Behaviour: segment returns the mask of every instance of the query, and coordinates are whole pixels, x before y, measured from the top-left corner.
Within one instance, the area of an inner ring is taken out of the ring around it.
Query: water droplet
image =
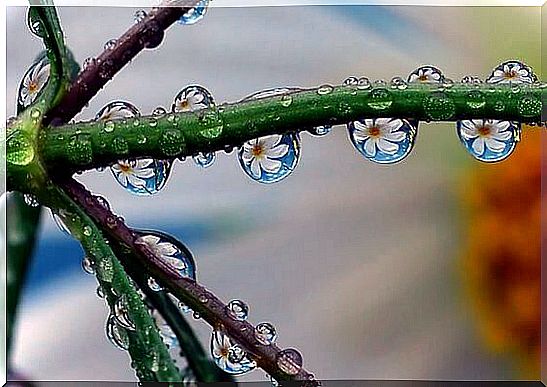
[[[503,112],[505,109],[505,103],[503,101],[499,100],[495,102],[494,106],[494,110],[496,110],[498,112]]]
[[[179,130],[175,129],[165,129],[162,133],[159,141],[161,148],[162,152],[167,156],[174,156],[180,153],[184,150],[186,145],[184,138],[182,134]]]
[[[24,194],[23,196],[25,204],[31,207],[38,207],[39,205],[39,203],[37,199],[34,195],[30,194]]]
[[[417,127],[408,120],[388,118],[380,118],[378,119],[368,119],[352,122],[348,124],[348,130],[350,139],[355,148],[366,158],[371,161],[382,164],[388,164],[398,162],[402,160],[409,155],[414,145],[417,132]]]
[[[96,63],[96,59],[91,57],[89,58],[87,58],[84,60],[82,68],[85,70],[86,69],[92,65],[95,65]]]
[[[310,129],[309,132],[311,135],[319,137],[324,136],[328,134],[332,131],[332,126],[328,125],[322,125],[324,126],[320,126]]]
[[[236,299],[230,301],[226,306],[226,312],[233,318],[240,321],[244,321],[247,319],[249,310],[248,306],[241,300]]]
[[[260,323],[255,327],[255,337],[261,344],[265,345],[269,345],[275,342],[277,338],[277,333],[275,327],[271,323],[266,322]]]
[[[187,12],[179,19],[179,23],[183,25],[191,25],[196,23],[202,19],[205,15],[207,11],[209,0],[201,0],[198,4]]]
[[[18,93],[18,103],[24,107],[31,105],[36,99],[47,83],[50,76],[50,64],[46,56],[33,63],[24,75],[19,86]]]
[[[289,375],[297,375],[300,371],[302,367],[303,363],[303,359],[301,354],[295,349],[289,348],[290,349],[285,349],[279,352],[277,355],[276,361],[277,365],[281,371]]]
[[[196,311],[194,311],[193,314],[192,313],[194,319],[199,320],[201,317],[200,313]]]
[[[253,100],[257,100],[271,97],[280,95],[284,95],[291,96],[287,94],[289,93],[302,90],[298,88],[291,88],[285,87],[283,88],[274,88],[262,90],[254,93],[242,99],[241,102]]]
[[[92,275],[96,273],[95,272],[93,266],[93,261],[88,256],[84,256],[84,257],[82,260],[82,269],[83,269],[85,273]]]
[[[126,330],[118,325],[114,315],[109,315],[106,325],[106,335],[110,342],[117,348],[123,350],[127,350],[129,347],[129,338]]]
[[[537,81],[537,77],[531,68],[522,62],[515,60],[510,60],[502,63],[493,70],[491,74],[487,79],[486,82],[495,84],[504,83],[515,84],[522,83],[531,84]]]
[[[427,65],[426,66],[422,66],[418,68],[409,75],[408,79],[408,83],[442,83],[444,80],[444,76],[441,70],[436,67]]]
[[[115,39],[111,39],[107,41],[104,46],[104,50],[110,50],[114,49],[117,43],[117,40]]]
[[[456,111],[455,104],[449,96],[442,92],[438,92],[430,95],[424,99],[424,110],[427,116],[432,120],[450,120],[454,115]]]
[[[55,223],[59,229],[61,231],[67,235],[71,236],[70,235],[70,232],[68,228],[60,216],[56,214],[51,211],[51,214]]]
[[[183,89],[175,96],[171,110],[173,112],[196,111],[209,108],[215,105],[213,97],[207,89],[199,85],[189,85]]]
[[[105,208],[109,210],[110,210],[110,205],[107,200],[103,197],[98,195],[96,195],[95,198],[99,203],[100,204]]]
[[[92,229],[91,227],[86,225],[87,226],[84,226],[82,230],[82,234],[87,237],[88,237],[92,235]]]
[[[524,118],[529,118],[537,116],[541,116],[542,112],[543,105],[541,101],[533,96],[525,96],[518,102],[518,111]]]
[[[488,162],[497,162],[505,159],[514,151],[516,144],[520,138],[521,130],[520,124],[513,123],[508,121],[488,120],[466,120],[457,122],[457,132],[461,142],[471,155],[479,161]]]
[[[121,160],[111,167],[112,174],[121,186],[131,193],[136,195],[145,196],[152,195],[160,192],[165,185],[170,174],[171,166],[171,162],[164,160],[144,159],[138,160]]]
[[[482,81],[479,77],[475,76],[467,75],[469,76],[464,76],[461,81],[462,84],[475,84],[475,85],[483,83],[482,82]]]
[[[139,236],[135,243],[145,245],[154,255],[162,260],[167,264],[182,277],[187,277],[196,280],[196,273],[195,262],[192,254],[188,248],[182,243],[166,233],[152,230],[134,230],[135,234]]]
[[[358,79],[358,83],[357,85],[358,89],[363,90],[369,89],[373,86],[372,85],[369,79],[365,77],[362,77]]]
[[[357,86],[359,82],[359,80],[358,78],[354,76],[350,76],[343,81],[343,85],[348,86]]]
[[[225,372],[235,375],[242,375],[250,372],[256,368],[256,362],[248,358],[248,357],[244,350],[237,344],[233,343],[231,339],[224,333],[222,331],[214,330],[211,339],[211,353],[216,365]]]
[[[208,303],[209,300],[207,296],[205,295],[200,295],[199,297],[199,301],[204,304]]]
[[[272,183],[277,182],[287,177],[296,168],[300,155],[300,139],[298,133],[290,133],[282,135],[270,135],[246,142],[238,151],[238,158],[241,166],[246,174],[252,179],[261,183]]]
[[[292,103],[293,99],[291,95],[287,94],[282,96],[280,100],[283,107],[289,107]]]
[[[483,92],[479,90],[473,90],[468,93],[466,103],[468,107],[474,110],[478,110],[484,108],[486,104],[486,99]]]
[[[96,293],[99,298],[104,299],[105,297],[105,295],[103,287],[99,285],[96,290]]]
[[[393,103],[393,99],[391,93],[387,89],[382,88],[378,89],[371,90],[370,98],[367,103],[369,107],[375,110],[379,110],[381,111],[389,109]]]
[[[110,132],[114,131],[114,125],[110,126],[107,130],[106,124],[111,123],[116,120],[119,120],[141,116],[139,110],[132,104],[125,101],[117,100],[109,103],[100,109],[96,115],[94,120],[105,122],[105,131]]]
[[[159,285],[155,279],[151,277],[149,277],[147,283],[149,288],[154,291],[159,292],[159,291],[163,291],[165,289],[160,285]]]
[[[391,80],[390,85],[391,88],[403,90],[407,88],[408,86],[407,82],[400,77],[395,77]]]
[[[205,153],[201,153],[201,152],[196,155],[192,157],[193,161],[199,166],[203,168],[207,168],[213,165],[214,162],[216,158],[216,154],[213,152]]]
[[[7,162],[16,165],[22,165],[22,166],[30,164],[34,160],[35,154],[33,144],[31,140],[21,133],[17,133],[17,134],[7,139],[6,147],[7,151],[6,158]]]
[[[324,95],[329,94],[334,90],[333,86],[329,85],[322,85],[317,89],[317,93],[320,95]]]
[[[114,66],[114,61],[111,59],[107,59],[100,63],[99,64],[99,69],[98,73],[101,78],[107,79],[111,78],[114,74],[115,71]]]
[[[135,23],[139,23],[143,21],[147,15],[146,11],[145,11],[141,9],[139,10],[137,10],[134,15],[134,21]]]
[[[118,325],[128,330],[135,331],[136,327],[129,315],[128,308],[127,299],[125,295],[121,295],[116,301],[114,305],[114,316]]]
[[[387,81],[383,79],[379,79],[374,81],[373,86],[377,88],[386,88],[388,85]]]
[[[210,139],[215,139],[221,135],[224,127],[224,124],[220,115],[216,109],[214,110],[208,111],[200,117],[200,123],[203,128],[199,133],[204,137]]]
[[[90,136],[88,135],[81,134],[79,135],[75,135],[71,137],[67,145],[67,151],[69,160],[73,163],[81,166],[86,165],[91,163],[93,159],[93,151]]]
[[[160,106],[154,109],[152,113],[153,116],[160,117],[166,114],[167,113],[166,109]]]
[[[112,261],[107,257],[103,257],[103,258],[99,260],[96,264],[96,271],[98,278],[105,282],[111,282],[113,278],[114,274],[114,271]]]
[[[32,34],[33,34],[38,37],[43,37],[45,31],[40,20],[36,18],[33,14],[32,10],[29,8],[27,12],[27,25]]]

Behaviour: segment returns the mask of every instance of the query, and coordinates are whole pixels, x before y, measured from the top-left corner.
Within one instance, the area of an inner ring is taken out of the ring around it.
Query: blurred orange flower
[[[541,191],[541,131],[536,127],[524,127],[522,141],[517,147],[514,154],[505,161],[495,165],[477,164],[463,182],[462,196],[468,211],[468,221],[464,236],[466,243],[462,266],[462,273],[468,294],[476,312],[480,332],[489,348],[499,353],[512,354],[521,377],[538,380],[540,373],[541,306]]]

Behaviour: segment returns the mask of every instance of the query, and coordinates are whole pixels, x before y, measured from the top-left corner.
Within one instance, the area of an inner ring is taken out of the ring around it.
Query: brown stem
[[[133,256],[146,268],[150,275],[156,279],[182,302],[189,307],[215,329],[219,329],[224,332],[249,353],[258,365],[277,380],[296,380],[315,385],[314,376],[303,368],[295,375],[288,375],[281,370],[277,363],[277,356],[282,350],[274,344],[268,345],[263,345],[256,339],[253,325],[246,321],[240,321],[233,318],[227,313],[226,305],[219,298],[195,281],[186,277],[182,277],[145,245],[139,242],[139,236],[124,223],[123,219],[115,215],[98,201],[83,185],[72,179],[61,181],[60,185],[74,201],[82,207],[85,211],[108,236],[129,248],[134,252]],[[125,265],[131,265],[131,262],[121,262]]]
[[[58,126],[66,123],[82,110],[103,86],[141,51],[145,48],[155,48],[163,41],[164,31],[197,4],[198,0],[178,0],[167,2],[157,8],[153,8],[145,18],[128,29],[116,42],[113,48],[105,50],[80,73],[58,105],[50,111],[45,119],[44,124]]]

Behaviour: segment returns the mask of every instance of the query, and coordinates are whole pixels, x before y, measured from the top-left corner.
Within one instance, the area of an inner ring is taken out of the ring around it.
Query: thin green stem
[[[190,156],[202,152],[218,151],[240,145],[245,141],[262,136],[293,131],[307,130],[317,126],[343,124],[357,119],[387,117],[411,118],[423,121],[447,121],[484,118],[524,122],[540,122],[543,103],[547,96],[545,85],[522,85],[518,87],[505,85],[475,85],[459,84],[449,88],[443,88],[437,85],[411,85],[404,89],[381,87],[361,89],[357,86],[321,87],[314,89],[293,91],[267,98],[223,105],[194,112],[171,113],[160,117],[149,116],[110,122],[85,122],[51,129],[41,137],[40,152],[49,170],[67,173],[107,166],[122,158],[138,158],[149,157],[161,159]]]

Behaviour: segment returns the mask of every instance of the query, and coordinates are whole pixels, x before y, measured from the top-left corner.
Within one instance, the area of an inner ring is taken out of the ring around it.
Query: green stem
[[[423,121],[443,121],[484,118],[525,122],[537,122],[541,121],[542,103],[547,97],[545,85],[522,85],[517,88],[506,85],[474,85],[460,84],[444,89],[437,85],[411,85],[404,89],[381,87],[361,89],[357,86],[321,87],[314,89],[294,91],[267,98],[224,105],[194,112],[173,113],[160,117],[144,117],[108,122],[86,122],[49,129],[41,138],[40,152],[48,169],[67,173],[110,165],[122,158],[138,158],[149,157],[161,159],[190,156],[200,152],[216,151],[240,145],[245,141],[266,135],[310,129],[317,126],[343,124],[357,119],[387,117],[411,118]]]
[[[6,309],[7,317],[7,330],[6,335],[8,360],[13,338],[13,334],[17,307],[30,264],[39,225],[41,209],[40,207],[31,207],[26,204],[22,194],[14,193],[8,198],[7,205],[6,223],[7,245],[7,284],[6,288],[7,296],[7,305]]]

